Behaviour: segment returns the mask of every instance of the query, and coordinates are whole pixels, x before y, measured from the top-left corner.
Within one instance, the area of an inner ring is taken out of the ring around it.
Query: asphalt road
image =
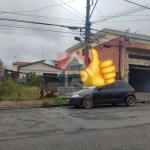
[[[120,106],[103,106],[95,107],[89,110],[81,108],[65,107],[52,108],[28,109],[6,110],[0,110],[0,150],[150,150],[150,104],[138,104],[134,107]]]

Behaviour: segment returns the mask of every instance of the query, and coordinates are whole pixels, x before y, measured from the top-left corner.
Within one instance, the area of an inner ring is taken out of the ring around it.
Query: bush
[[[38,86],[39,85],[39,81],[40,77],[38,74],[37,76],[35,72],[32,72],[30,73],[25,76],[23,76],[23,80],[24,78],[29,86]]]
[[[53,102],[53,104],[67,104],[66,98],[55,98]]]
[[[51,103],[47,100],[42,100],[41,102],[41,106],[44,107],[50,107]]]

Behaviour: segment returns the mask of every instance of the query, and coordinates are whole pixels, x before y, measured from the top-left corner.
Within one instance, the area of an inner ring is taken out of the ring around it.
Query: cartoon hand
[[[108,84],[111,84],[115,82],[116,72],[116,68],[113,64],[113,61],[111,59],[101,62],[100,61],[98,57],[98,53],[96,49],[92,48],[91,50],[92,56],[92,60],[88,66],[85,70],[81,70],[80,73],[81,79],[85,87],[96,86],[104,86]]]

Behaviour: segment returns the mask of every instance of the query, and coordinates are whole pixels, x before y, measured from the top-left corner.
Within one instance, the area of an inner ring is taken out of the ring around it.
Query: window
[[[116,87],[117,89],[124,88],[129,88],[131,87],[127,84],[121,81],[119,81],[116,83]]]
[[[135,55],[129,54],[129,58],[138,59],[146,60],[150,60],[150,57],[149,56],[145,56]]]
[[[103,90],[104,89],[115,89],[115,83],[112,84],[104,86]]]

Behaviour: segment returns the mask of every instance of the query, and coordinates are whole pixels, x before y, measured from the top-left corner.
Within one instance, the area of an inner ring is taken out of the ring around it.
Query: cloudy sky
[[[40,25],[35,25],[27,23],[22,23],[6,21],[0,20],[0,58],[11,70],[12,62],[17,61],[24,61],[31,62],[38,61],[42,59],[42,54],[43,52],[43,57],[47,62],[48,64],[49,60],[57,59],[57,52],[63,52],[70,47],[77,43],[74,39],[75,36],[80,36],[80,31],[73,31],[66,28],[50,26]],[[75,26],[84,27],[85,22],[86,6],[86,0],[23,0],[0,0],[0,18],[4,18],[15,19],[47,23],[64,25],[71,26]],[[150,10],[145,10],[128,15],[118,18],[107,20],[93,24],[92,27],[93,28],[100,30],[104,28],[109,28],[121,30],[130,29],[130,32],[134,32],[138,31],[139,34],[145,34],[149,35],[150,33],[149,24],[150,26],[150,17],[149,19]],[[128,3],[123,0],[99,0],[90,21],[95,22],[100,21],[104,16],[105,20],[108,16],[118,13],[119,15],[124,9],[127,13],[127,10],[135,8],[142,9],[135,5]],[[145,4],[150,5],[150,1],[144,0],[133,0],[131,1],[141,4]],[[66,6],[63,2],[68,4]],[[73,9],[69,8],[72,7]],[[96,2],[96,0],[93,1]]]

